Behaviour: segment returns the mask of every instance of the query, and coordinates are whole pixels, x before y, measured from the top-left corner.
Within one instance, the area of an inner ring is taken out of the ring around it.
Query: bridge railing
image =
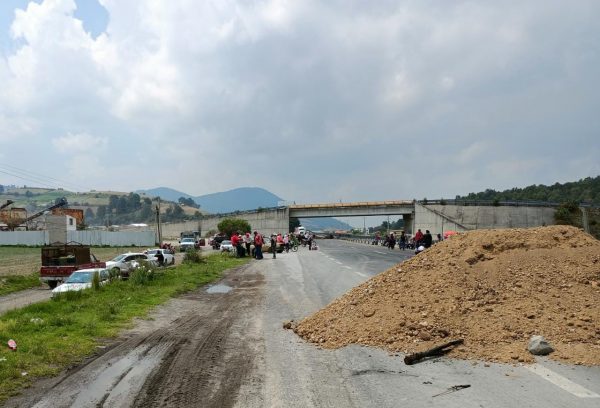
[[[455,199],[442,199],[436,199],[416,200],[416,202],[422,205],[446,205],[469,206],[513,206],[546,207],[558,207],[563,203],[549,201],[527,200],[520,201],[510,200],[477,200]],[[582,202],[578,204],[581,207],[598,207],[592,203]]]

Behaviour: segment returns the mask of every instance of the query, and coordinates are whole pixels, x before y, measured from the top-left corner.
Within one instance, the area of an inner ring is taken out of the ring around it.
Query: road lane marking
[[[385,252],[375,251],[374,252],[376,253],[385,255],[386,253]]]
[[[344,266],[346,265],[342,266],[347,269],[352,270],[352,268],[348,266]]]
[[[356,274],[362,277],[367,278],[368,278],[368,275],[364,274],[360,272],[355,272]]]
[[[600,398],[600,395],[597,394],[587,389],[580,385],[575,383],[543,366],[538,364],[534,364],[530,366],[525,366],[528,370],[536,374],[566,391],[580,398]]]
[[[339,261],[335,260],[334,261],[334,262],[340,265],[343,265],[343,263]]]

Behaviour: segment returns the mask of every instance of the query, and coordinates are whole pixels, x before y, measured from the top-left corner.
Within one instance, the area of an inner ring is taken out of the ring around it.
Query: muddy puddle
[[[218,284],[209,287],[206,289],[206,293],[213,294],[218,294],[229,293],[233,288],[227,285],[222,284]]]

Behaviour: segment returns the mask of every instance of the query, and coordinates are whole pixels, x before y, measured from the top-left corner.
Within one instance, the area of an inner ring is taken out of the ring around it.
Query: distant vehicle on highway
[[[83,269],[73,272],[65,282],[52,290],[52,295],[53,297],[61,293],[72,291],[78,291],[92,287],[92,280],[95,274],[98,272],[101,286],[105,284],[109,281],[110,274],[108,269],[98,268],[92,268],[90,269]]]

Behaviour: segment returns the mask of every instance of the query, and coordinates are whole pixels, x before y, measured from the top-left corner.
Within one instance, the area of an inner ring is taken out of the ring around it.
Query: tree
[[[292,217],[290,217],[289,222],[289,232],[291,232],[295,231],[295,228],[300,226],[301,224],[298,218]]]
[[[94,218],[94,214],[93,210],[89,207],[85,210],[84,216],[86,220],[89,220]]]
[[[220,232],[226,234],[224,235],[231,236],[234,232],[245,233],[251,231],[251,226],[246,220],[233,218],[224,218],[217,226]]]
[[[174,219],[180,219],[184,218],[185,214],[185,213],[180,205],[174,205],[173,207],[173,211],[172,215]]]
[[[189,206],[195,208],[199,208],[199,205],[191,198],[180,197],[178,200],[179,204]]]
[[[99,205],[96,214],[97,219],[101,221],[104,220],[105,217],[107,212],[107,207],[104,205]]]

